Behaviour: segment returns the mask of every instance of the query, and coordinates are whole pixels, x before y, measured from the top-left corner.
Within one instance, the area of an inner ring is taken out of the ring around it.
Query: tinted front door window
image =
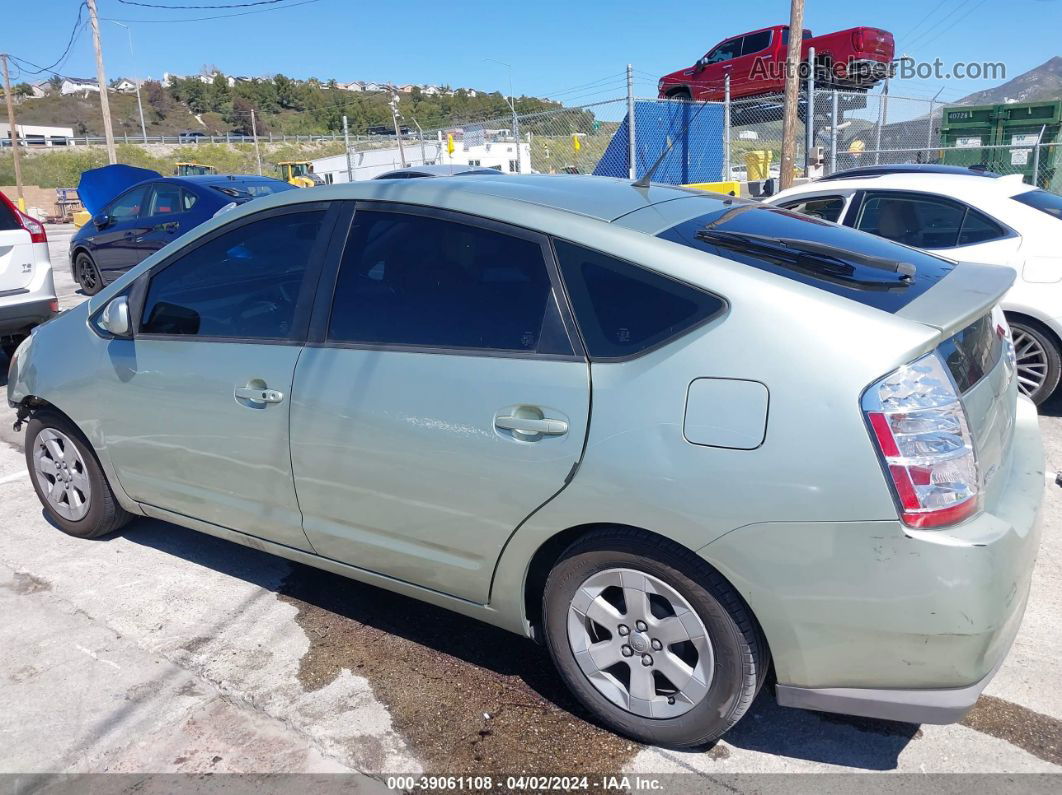
[[[192,250],[152,276],[141,318],[140,333],[146,333],[241,339],[286,339],[293,333],[300,290],[324,214],[323,210],[279,215],[242,225]]]
[[[106,212],[112,222],[121,222],[135,218],[140,214],[147,191],[147,186],[132,189],[117,199]]]

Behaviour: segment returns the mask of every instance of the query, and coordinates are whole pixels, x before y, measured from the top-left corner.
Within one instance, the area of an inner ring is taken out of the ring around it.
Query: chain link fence
[[[391,150],[393,166],[439,163],[485,165],[510,173],[576,173],[629,178],[643,176],[662,153],[668,152],[652,178],[659,183],[684,184],[720,181],[757,182],[780,176],[783,123],[783,96],[775,95],[712,102],[634,97],[631,81],[626,94],[586,104],[529,114],[455,120],[443,127],[392,135],[349,136],[349,151],[361,158],[374,150]],[[1022,174],[1026,182],[1062,193],[1062,138],[1056,126],[1012,124],[1003,141],[942,130],[945,106],[935,101],[874,92],[803,91],[798,102],[795,165],[796,175],[815,177],[869,164],[938,163],[986,169],[1001,174]],[[174,144],[207,143],[250,144],[255,140],[247,136],[184,136],[149,137],[149,143]],[[259,143],[316,143],[345,140],[342,132],[323,135],[259,135]],[[74,146],[103,144],[102,138],[80,137],[52,143]],[[373,177],[371,169],[349,175],[359,180]],[[143,139],[130,135],[127,143],[140,144]]]

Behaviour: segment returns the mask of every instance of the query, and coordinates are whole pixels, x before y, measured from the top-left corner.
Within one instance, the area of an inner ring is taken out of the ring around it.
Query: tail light
[[[23,228],[27,230],[30,234],[32,243],[47,243],[47,237],[44,225],[35,219],[21,212],[17,212],[17,216]]]
[[[863,51],[865,48],[865,35],[863,29],[855,29],[852,34],[852,38],[853,48],[857,51]]]
[[[863,409],[894,491],[904,524],[916,528],[934,528],[957,523],[975,514],[979,508],[980,495],[978,466],[964,408],[953,382],[937,353],[932,353],[900,368],[871,386],[863,396]]]

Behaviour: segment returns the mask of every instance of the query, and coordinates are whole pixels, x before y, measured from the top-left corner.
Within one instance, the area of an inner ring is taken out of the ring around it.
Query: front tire
[[[1024,318],[1008,318],[1015,349],[1019,390],[1038,405],[1047,400],[1055,390],[1062,374],[1062,358],[1056,341],[1048,330],[1034,321]]]
[[[737,592],[702,560],[672,542],[643,532],[616,528],[593,533],[570,546],[548,576],[543,599],[546,644],[561,676],[579,700],[599,721],[615,731],[644,743],[675,748],[700,747],[720,737],[744,715],[764,681],[770,655],[755,620]]]
[[[131,517],[118,503],[90,445],[74,424],[55,411],[40,411],[31,418],[27,425],[25,444],[26,462],[34,488],[49,518],[65,533],[80,538],[96,538],[113,532],[128,522]]]
[[[75,262],[75,272],[76,280],[84,294],[90,296],[97,294],[103,287],[102,277],[95,263],[90,255],[83,251],[77,255]]]

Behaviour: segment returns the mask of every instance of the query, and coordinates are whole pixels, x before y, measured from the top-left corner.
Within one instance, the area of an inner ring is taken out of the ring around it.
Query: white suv
[[[1020,175],[1002,176],[955,166],[905,164],[873,166],[851,169],[778,193],[768,203],[852,227],[957,260],[1010,266],[1018,276],[1002,303],[1012,329],[1018,357],[1019,388],[1039,405],[1053,393],[1062,374],[1062,240],[1062,197],[1023,183]]]
[[[42,223],[20,212],[4,194],[0,192],[0,349],[9,356],[33,327],[53,317],[58,311],[58,303],[55,291],[46,233]]]

